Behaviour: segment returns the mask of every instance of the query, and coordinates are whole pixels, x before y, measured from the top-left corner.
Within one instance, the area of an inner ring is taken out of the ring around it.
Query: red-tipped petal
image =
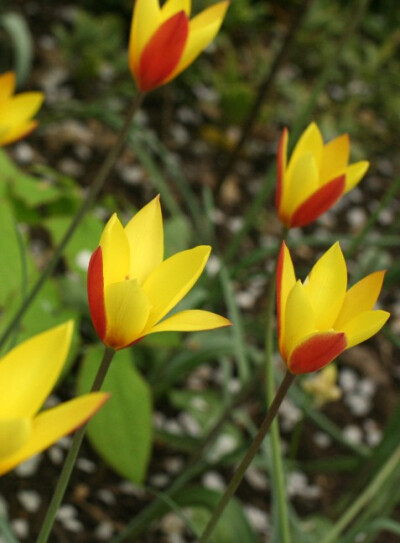
[[[277,161],[277,184],[276,188],[275,203],[276,209],[279,213],[279,209],[282,197],[283,183],[283,179],[286,168],[287,154],[288,135],[288,131],[286,127],[285,127],[281,135],[278,148]]]
[[[301,374],[313,372],[321,369],[331,362],[346,349],[346,337],[344,333],[330,332],[325,333],[316,333],[294,348],[288,360],[288,368],[294,374]]]
[[[293,214],[290,221],[290,227],[302,227],[311,223],[336,203],[343,193],[345,188],[345,175],[342,175],[323,186],[309,197],[308,199],[299,206]]]
[[[104,295],[103,262],[101,246],[99,246],[94,252],[91,257],[88,269],[87,284],[88,299],[91,316],[94,327],[100,339],[103,341],[106,334],[106,321]]]
[[[154,34],[144,49],[140,59],[137,83],[141,91],[147,92],[163,84],[179,63],[187,40],[189,29],[189,21],[185,12],[181,11],[172,16],[162,24]]]

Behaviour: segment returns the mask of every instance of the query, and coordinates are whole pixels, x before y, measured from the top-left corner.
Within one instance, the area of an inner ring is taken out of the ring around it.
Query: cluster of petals
[[[223,317],[207,311],[199,310],[183,310],[163,319],[188,292],[200,276],[207,262],[211,248],[207,246],[200,246],[180,252],[164,260],[164,244],[163,225],[159,197],[156,197],[136,214],[124,228],[115,214],[109,220],[103,232],[99,246],[91,257],[88,272],[88,299],[93,324],[99,337],[106,346],[118,350],[133,344],[148,334],[165,331],[194,331],[218,328],[229,325],[230,321]]]
[[[41,411],[42,406],[55,384],[60,374],[68,353],[74,324],[70,321],[37,335],[22,343],[5,355],[0,362],[0,475],[6,473],[25,460],[43,450],[59,439],[83,424],[98,410],[108,397],[105,393],[91,393],[58,405],[52,408]]]
[[[369,166],[368,161],[362,161],[349,165],[350,143],[348,134],[344,134],[324,145],[321,133],[315,123],[311,123],[301,136],[294,149],[289,161],[287,157],[288,140],[289,136],[288,130],[284,129],[280,139],[277,161],[277,176],[276,207],[278,215],[282,223],[288,227],[302,227],[308,225],[330,208],[346,193],[356,186],[365,174]]]
[[[219,30],[230,2],[224,0],[206,9],[190,20],[191,0],[167,0],[161,8],[158,0],[136,0],[132,20],[129,50],[129,63],[131,72],[135,79],[138,87],[141,91],[146,92],[167,83],[188,67],[207,46],[212,42]]]
[[[362,279],[347,291],[347,267],[339,243],[335,243],[317,262],[304,282],[296,279],[294,268],[288,248],[283,242],[280,252],[277,273],[277,303],[279,348],[282,358],[291,372],[295,374],[309,373],[323,368],[345,350],[366,340],[379,331],[388,319],[389,312],[373,309],[382,287],[384,271],[376,271]]]
[[[43,101],[43,93],[39,92],[26,92],[15,95],[15,90],[16,78],[14,72],[6,72],[0,76],[0,146],[4,146],[24,137],[34,130],[38,124],[36,120],[32,120],[39,109]]]

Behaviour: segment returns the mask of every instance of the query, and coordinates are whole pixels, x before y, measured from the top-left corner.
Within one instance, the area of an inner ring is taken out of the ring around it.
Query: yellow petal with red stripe
[[[116,214],[114,213],[105,227],[100,240],[100,245],[102,248],[103,270],[104,288],[113,283],[125,280],[129,276],[130,256],[130,252],[129,243],[125,232]]]
[[[319,171],[323,150],[323,141],[322,136],[317,125],[313,121],[302,134],[295,147],[290,159],[288,166],[288,175],[291,175],[291,171],[300,156],[304,154],[310,153],[313,155],[316,165]]]
[[[319,184],[319,176],[317,164],[313,154],[308,152],[301,155],[292,162],[292,166],[288,171],[285,178],[280,212],[285,219],[289,219],[300,205],[311,195],[318,190]]]
[[[314,333],[302,340],[293,350],[290,354],[287,365],[290,371],[295,374],[301,374],[313,372],[321,369],[331,362],[346,349],[346,338],[345,334],[332,331],[327,332],[320,332]]]
[[[141,54],[144,48],[155,32],[160,24],[161,15],[159,3],[159,0],[136,0],[132,18],[131,31],[129,46],[129,62],[132,73],[136,73],[139,63]]]
[[[345,333],[347,340],[347,348],[354,346],[368,339],[378,332],[381,329],[388,319],[390,315],[388,312],[380,310],[373,310],[369,311],[365,311],[359,314],[339,328],[340,331]]]
[[[105,288],[106,333],[106,338],[102,341],[108,346],[116,350],[121,349],[125,347],[140,337],[147,321],[150,310],[150,304],[148,299],[136,279],[134,279],[112,284]]]
[[[350,140],[348,134],[343,134],[326,144],[323,148],[320,171],[321,185],[325,184],[335,178],[344,173],[348,163],[350,154]]]
[[[94,415],[97,411],[108,398],[108,394],[99,392],[86,395],[64,403],[54,408],[40,413],[32,422],[32,430],[29,438],[26,443],[13,454],[0,459],[0,475],[4,474],[12,469],[20,463],[45,449],[86,422],[90,417]]]
[[[299,280],[290,291],[287,298],[284,330],[283,357],[286,361],[288,357],[293,350],[303,339],[316,331],[315,319],[313,309],[304,287]]]
[[[172,309],[189,291],[195,283],[201,274],[208,260],[211,249],[209,246],[197,246],[195,248],[177,253],[161,263],[146,280],[143,285],[143,289],[147,296],[152,307],[146,327],[145,333],[149,333],[150,329]]]
[[[161,209],[159,195],[137,212],[126,226],[125,231],[130,247],[130,257],[129,276],[138,280],[140,284],[144,281],[155,268],[162,262],[164,253],[164,239]]]
[[[152,333],[168,331],[197,331],[214,329],[231,325],[232,323],[227,319],[221,316],[211,312],[200,310],[188,310],[179,312],[155,325],[148,333]]]
[[[204,10],[190,21],[189,32],[188,38],[181,58],[176,68],[166,80],[169,81],[175,77],[190,65],[209,44],[213,41],[221,26],[227,10],[229,6],[229,1],[224,1],[213,5]]]
[[[73,329],[73,321],[68,322],[28,339],[7,353],[0,362],[0,418],[16,418],[33,416],[40,408],[51,391],[58,377],[65,362],[70,345]]]
[[[339,243],[335,243],[329,250],[324,253],[314,266],[305,282],[304,287],[314,311],[316,326],[319,330],[329,330],[333,325],[341,309],[346,291],[347,283],[347,270],[345,261]]]
[[[365,311],[372,310],[377,300],[382,287],[385,271],[379,271],[372,273],[359,281],[348,290],[345,296],[344,301],[339,314],[334,324],[334,329],[341,329],[344,325],[355,317],[360,313]]]

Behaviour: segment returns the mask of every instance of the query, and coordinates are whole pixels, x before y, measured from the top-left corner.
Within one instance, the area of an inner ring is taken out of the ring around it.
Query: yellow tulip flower
[[[136,0],[132,20],[129,50],[129,65],[138,87],[141,91],[146,92],[165,84],[174,78],[189,66],[206,47],[212,42],[219,30],[225,16],[230,1],[222,1],[206,9],[189,21],[192,0],[167,0],[161,8],[158,0]]]
[[[288,227],[301,227],[309,224],[334,205],[342,195],[355,187],[365,174],[369,166],[369,162],[363,161],[348,165],[350,150],[350,140],[347,134],[342,135],[324,145],[321,133],[315,123],[311,123],[303,133],[296,145],[288,163],[287,152],[289,134],[287,128],[283,131],[279,145],[277,161],[277,176],[276,207],[278,215],[282,223]]]
[[[316,407],[321,407],[327,403],[336,401],[342,396],[341,389],[337,386],[338,374],[337,366],[334,364],[330,364],[322,369],[317,375],[309,376],[302,382],[302,386],[305,391],[312,396]]]
[[[40,334],[20,344],[4,356],[0,362],[0,475],[12,470],[15,466],[46,448],[87,421],[98,410],[108,397],[106,393],[91,393],[69,401],[50,409],[39,411],[50,393],[60,374],[69,350],[73,327],[73,323],[70,321]]]
[[[191,289],[203,271],[212,249],[208,246],[198,246],[192,249],[180,252],[164,260],[163,225],[159,197],[156,197],[136,214],[124,228],[115,214],[109,220],[102,234],[100,245],[91,257],[88,272],[88,298],[93,323],[99,337],[106,346],[116,350],[130,346],[149,334],[165,331],[194,331],[218,328],[232,324],[225,318],[207,311],[197,310],[188,310],[179,312],[164,319],[170,311]]]
[[[347,291],[347,267],[339,243],[335,243],[317,262],[304,282],[296,279],[291,257],[284,242],[280,252],[277,273],[277,303],[279,347],[282,358],[291,372],[295,374],[309,373],[323,368],[345,350],[371,337],[381,329],[389,317],[389,313],[381,310],[373,310],[381,289],[385,271],[379,271],[372,273],[361,280]]]
[[[4,146],[26,136],[36,128],[38,122],[32,119],[42,104],[44,95],[40,92],[25,92],[14,96],[16,79],[14,72],[6,72],[0,76],[0,146]]]

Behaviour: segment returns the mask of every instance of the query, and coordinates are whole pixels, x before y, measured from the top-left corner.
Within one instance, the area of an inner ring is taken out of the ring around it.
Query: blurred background
[[[124,221],[159,192],[163,206],[167,255],[201,243],[210,243],[214,250],[205,275],[185,301],[185,307],[203,307],[229,316],[235,325],[232,329],[186,335],[171,333],[148,337],[131,352],[120,352],[116,363],[130,371],[132,394],[120,391],[120,413],[130,412],[121,434],[101,436],[94,430],[85,446],[55,531],[54,541],[113,541],[117,533],[130,526],[127,541],[179,543],[193,541],[230,477],[265,412],[263,357],[267,282],[272,269],[281,227],[274,210],[275,159],[280,132],[288,126],[291,147],[309,122],[316,121],[326,141],[346,132],[351,136],[351,162],[367,159],[372,163],[362,183],[312,226],[291,232],[290,243],[299,274],[304,278],[315,259],[338,238],[349,260],[350,284],[376,269],[388,269],[380,304],[393,314],[383,334],[339,357],[336,400],[325,402],[300,380],[282,407],[280,419],[291,524],[295,543],[319,542],[372,482],[374,492],[337,538],[341,543],[363,542],[394,543],[400,541],[400,462],[379,478],[400,442],[399,401],[400,285],[400,151],[400,9],[397,2],[314,0],[302,1],[232,0],[225,23],[215,42],[176,80],[148,96],[98,203],[79,228],[59,267],[25,318],[16,342],[72,316],[79,325],[68,370],[52,401],[69,397],[90,379],[90,363],[101,355],[87,309],[85,280],[88,260],[98,241],[105,221],[116,209]],[[57,2],[26,0],[2,0],[0,7],[0,71],[17,70],[20,91],[41,90],[46,94],[39,127],[31,136],[1,151],[0,159],[0,250],[3,261],[0,286],[1,327],[6,324],[68,225],[110,146],[136,90],[128,69],[127,54],[132,7],[132,0],[88,0]],[[67,439],[2,479],[1,505],[20,541],[33,541],[69,443]],[[271,497],[271,455],[267,442],[247,475],[215,538],[218,543],[280,542]],[[166,491],[183,470],[189,480],[172,498]],[[213,1],[192,0],[194,14]],[[132,431],[134,436],[124,450],[121,439]],[[190,464],[199,449],[202,453],[196,469]],[[276,356],[278,379],[283,365]]]

